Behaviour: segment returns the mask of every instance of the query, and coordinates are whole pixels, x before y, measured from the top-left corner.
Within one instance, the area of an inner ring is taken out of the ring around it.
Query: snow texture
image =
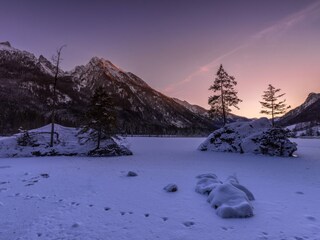
[[[113,138],[106,138],[102,139],[100,148],[96,150],[96,144],[92,137],[92,132],[82,133],[79,129],[64,127],[55,123],[54,146],[50,148],[50,138],[51,124],[37,129],[21,132],[10,137],[0,138],[0,157],[21,157],[44,156],[112,156],[131,155],[132,153],[127,147],[117,143]]]
[[[227,152],[252,153],[276,156],[292,156],[297,149],[296,144],[292,142],[288,139],[288,131],[281,128],[273,128],[267,118],[263,118],[247,122],[237,122],[229,124],[211,133],[208,137],[198,148],[199,150],[204,151],[211,150],[209,151]]]
[[[197,175],[198,180],[195,191],[201,194],[209,195],[207,199],[209,203],[216,211],[217,215],[223,218],[240,218],[249,217],[253,216],[253,207],[249,201],[254,199],[253,194],[245,187],[240,184],[236,176],[232,176],[228,177],[224,183],[219,180],[215,174],[210,173],[208,174]]]

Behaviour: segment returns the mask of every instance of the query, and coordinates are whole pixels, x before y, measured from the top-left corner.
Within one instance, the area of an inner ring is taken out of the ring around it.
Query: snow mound
[[[196,177],[199,178],[196,187],[195,191],[201,194],[208,194],[218,185],[222,184],[222,182],[218,180],[218,177],[214,174],[202,174]]]
[[[51,124],[37,129],[21,132],[10,137],[0,138],[0,157],[21,157],[44,156],[112,156],[131,155],[132,153],[129,149],[122,145],[117,143],[113,138],[103,138],[99,149],[96,149],[96,144],[92,137],[92,132],[82,133],[80,129],[64,127],[55,123],[54,146],[50,148],[50,136]]]
[[[253,216],[253,208],[249,200],[244,192],[235,187],[229,183],[225,183],[218,186],[212,190],[208,198],[208,201],[212,207],[216,209],[217,215],[223,218],[238,218],[249,217]]]
[[[238,180],[235,176],[231,176],[223,183],[219,180],[215,174],[202,174],[196,178],[200,178],[196,186],[196,192],[203,194],[208,194],[207,200],[211,206],[216,210],[217,215],[223,218],[238,218],[249,217],[253,216],[253,208],[249,200],[254,200],[253,194],[245,187],[241,185]]]
[[[292,156],[297,149],[296,144],[292,142],[288,139],[289,131],[281,128],[273,128],[267,118],[261,118],[248,122],[237,122],[229,124],[211,133],[208,137],[198,148],[199,150],[204,151],[210,150],[212,151],[227,152],[250,153],[263,154],[273,156]]]

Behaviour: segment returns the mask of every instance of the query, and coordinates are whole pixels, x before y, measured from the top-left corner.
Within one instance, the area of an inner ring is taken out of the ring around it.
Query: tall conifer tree
[[[260,101],[261,104],[263,109],[260,113],[271,115],[272,122],[272,126],[275,126],[275,123],[274,118],[278,115],[284,114],[284,113],[291,107],[286,105],[286,100],[279,101],[279,98],[283,97],[286,93],[280,94],[278,93],[282,90],[281,89],[277,89],[273,86],[270,83],[267,89],[262,96],[262,97],[264,101]]]
[[[227,114],[231,111],[230,107],[234,107],[239,109],[238,104],[243,101],[237,97],[237,92],[234,88],[237,84],[234,77],[229,75],[224,69],[221,63],[215,78],[213,85],[211,85],[209,89],[216,93],[215,95],[209,97],[208,103],[211,107],[210,112],[213,117],[217,119],[222,119],[224,126],[227,122]]]
[[[86,114],[86,124],[84,128],[86,132],[86,130],[93,129],[96,134],[97,149],[99,149],[101,140],[103,135],[110,136],[114,130],[116,125],[116,117],[114,109],[114,104],[113,100],[104,89],[103,87],[98,87],[95,91],[91,99],[88,110]]]

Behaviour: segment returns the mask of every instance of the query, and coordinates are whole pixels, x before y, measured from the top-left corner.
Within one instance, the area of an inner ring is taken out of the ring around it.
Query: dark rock
[[[138,176],[138,174],[132,171],[129,171],[127,174],[128,177],[134,177]]]
[[[164,187],[164,190],[167,192],[177,192],[178,190],[178,186],[175,184],[168,184],[168,185]]]

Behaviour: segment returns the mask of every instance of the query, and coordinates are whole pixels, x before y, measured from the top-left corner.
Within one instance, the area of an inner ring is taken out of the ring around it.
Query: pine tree
[[[274,118],[278,115],[284,114],[284,112],[291,107],[286,105],[286,100],[279,101],[279,98],[283,97],[286,93],[280,94],[278,93],[282,90],[281,89],[277,89],[273,86],[270,83],[269,85],[266,92],[265,90],[262,96],[262,97],[264,101],[260,101],[261,104],[263,109],[260,113],[264,114],[271,115],[272,122],[272,126],[275,126]]]
[[[210,109],[210,113],[214,118],[219,119],[223,119],[224,126],[227,122],[227,114],[231,111],[230,107],[234,107],[239,109],[238,104],[243,101],[237,97],[237,92],[234,88],[237,84],[233,76],[229,76],[227,72],[226,72],[221,64],[215,78],[213,85],[210,86],[209,90],[212,90],[214,93],[218,91],[218,94],[209,97],[208,103],[211,107]]]
[[[96,135],[97,149],[99,149],[101,140],[103,136],[110,136],[115,129],[116,121],[116,116],[114,110],[114,104],[112,99],[104,89],[103,87],[98,87],[94,92],[89,105],[89,108],[85,116],[86,120],[86,124],[84,128],[85,131],[92,129]]]

